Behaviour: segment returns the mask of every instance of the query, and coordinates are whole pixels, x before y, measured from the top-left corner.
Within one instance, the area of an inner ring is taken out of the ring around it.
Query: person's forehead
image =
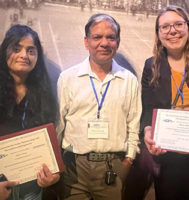
[[[174,11],[168,11],[166,12],[162,15],[160,16],[159,20],[159,24],[168,23],[178,21],[183,21],[184,20],[183,17],[176,12]]]
[[[34,41],[32,36],[28,35],[23,37],[22,37],[18,43],[20,45],[26,45],[35,46]]]
[[[109,30],[107,29],[111,30],[116,33],[116,29],[115,25],[108,21],[109,20],[103,20],[105,21],[96,22],[91,25],[90,29],[90,33],[92,33],[98,31],[105,30]]]

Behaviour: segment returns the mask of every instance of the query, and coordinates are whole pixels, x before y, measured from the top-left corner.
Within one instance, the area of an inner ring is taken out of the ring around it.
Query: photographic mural
[[[189,0],[107,0],[0,0],[0,42],[4,37],[5,33],[9,27],[15,24],[24,24],[32,27],[38,33],[44,49],[46,65],[54,88],[55,95],[56,93],[56,83],[60,72],[80,62],[88,55],[88,51],[84,48],[84,28],[87,21],[92,14],[99,13],[106,13],[112,16],[117,20],[121,27],[121,40],[117,55],[115,57],[118,63],[135,73],[140,81],[145,59],[151,56],[153,51],[155,18],[158,10],[165,6],[173,4],[178,5],[184,8],[189,12]],[[145,199],[152,199],[153,187]]]
[[[152,1],[148,0],[0,0],[0,22],[1,26],[0,33],[0,41],[4,37],[4,33],[11,25],[19,23],[28,25],[38,32],[42,43],[47,61],[56,68],[61,71],[83,60],[88,54],[84,47],[83,39],[84,37],[84,26],[90,16],[95,13],[106,13],[111,15],[121,24],[121,41],[118,52],[118,60],[121,62],[128,61],[124,64],[133,68],[139,78],[140,79],[145,59],[152,55],[153,48],[154,30],[155,17],[158,10],[163,7],[170,4],[176,4],[184,7],[188,12],[189,8],[189,0],[156,0]]]

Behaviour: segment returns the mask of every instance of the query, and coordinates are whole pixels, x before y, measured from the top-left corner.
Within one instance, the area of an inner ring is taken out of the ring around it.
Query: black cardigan
[[[152,72],[151,67],[152,67],[153,57],[150,58],[145,61],[145,64],[142,76],[142,83],[141,81],[142,87],[142,105],[143,109],[141,119],[141,127],[140,129],[142,133],[141,136],[143,136],[143,130],[145,126],[151,126],[152,118],[152,113],[154,108],[163,108],[167,109],[171,108],[172,91],[171,88],[171,72],[169,64],[166,55],[163,55],[160,64],[160,72],[159,85],[160,86],[156,87],[149,85],[149,81],[150,81],[152,76]]]

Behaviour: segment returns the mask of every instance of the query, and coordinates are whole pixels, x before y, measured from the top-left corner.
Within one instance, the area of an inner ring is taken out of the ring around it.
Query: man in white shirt
[[[62,72],[58,81],[58,95],[60,110],[60,120],[57,128],[58,138],[64,151],[63,158],[66,169],[64,176],[64,194],[66,200],[88,200],[92,199],[103,200],[121,200],[123,196],[124,182],[129,171],[138,149],[138,141],[139,124],[141,112],[141,98],[138,86],[137,78],[131,73],[117,64],[113,59],[119,45],[120,39],[120,26],[111,16],[104,14],[95,14],[89,20],[85,27],[85,36],[84,40],[86,49],[89,51],[89,56],[81,63]]]

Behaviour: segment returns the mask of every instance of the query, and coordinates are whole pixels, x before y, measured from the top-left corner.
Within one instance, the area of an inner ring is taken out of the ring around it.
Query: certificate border
[[[53,151],[54,152],[57,163],[58,164],[59,172],[63,172],[64,170],[64,166],[62,158],[60,149],[58,143],[56,135],[56,131],[54,127],[53,123],[49,123],[47,124],[46,124],[32,128],[23,130],[24,131],[20,131],[9,134],[2,136],[0,136],[0,141],[14,137],[25,134],[42,129],[46,129],[50,140],[52,145]]]
[[[172,110],[170,109],[153,109],[152,120],[152,140],[156,141],[154,139],[154,134],[156,123],[157,116],[158,110]],[[179,153],[177,152],[182,153],[187,153],[188,155],[189,152],[187,151],[179,150],[175,150],[167,148],[162,148],[162,149],[170,152],[174,152]],[[177,110],[180,111],[185,112],[188,110]]]

